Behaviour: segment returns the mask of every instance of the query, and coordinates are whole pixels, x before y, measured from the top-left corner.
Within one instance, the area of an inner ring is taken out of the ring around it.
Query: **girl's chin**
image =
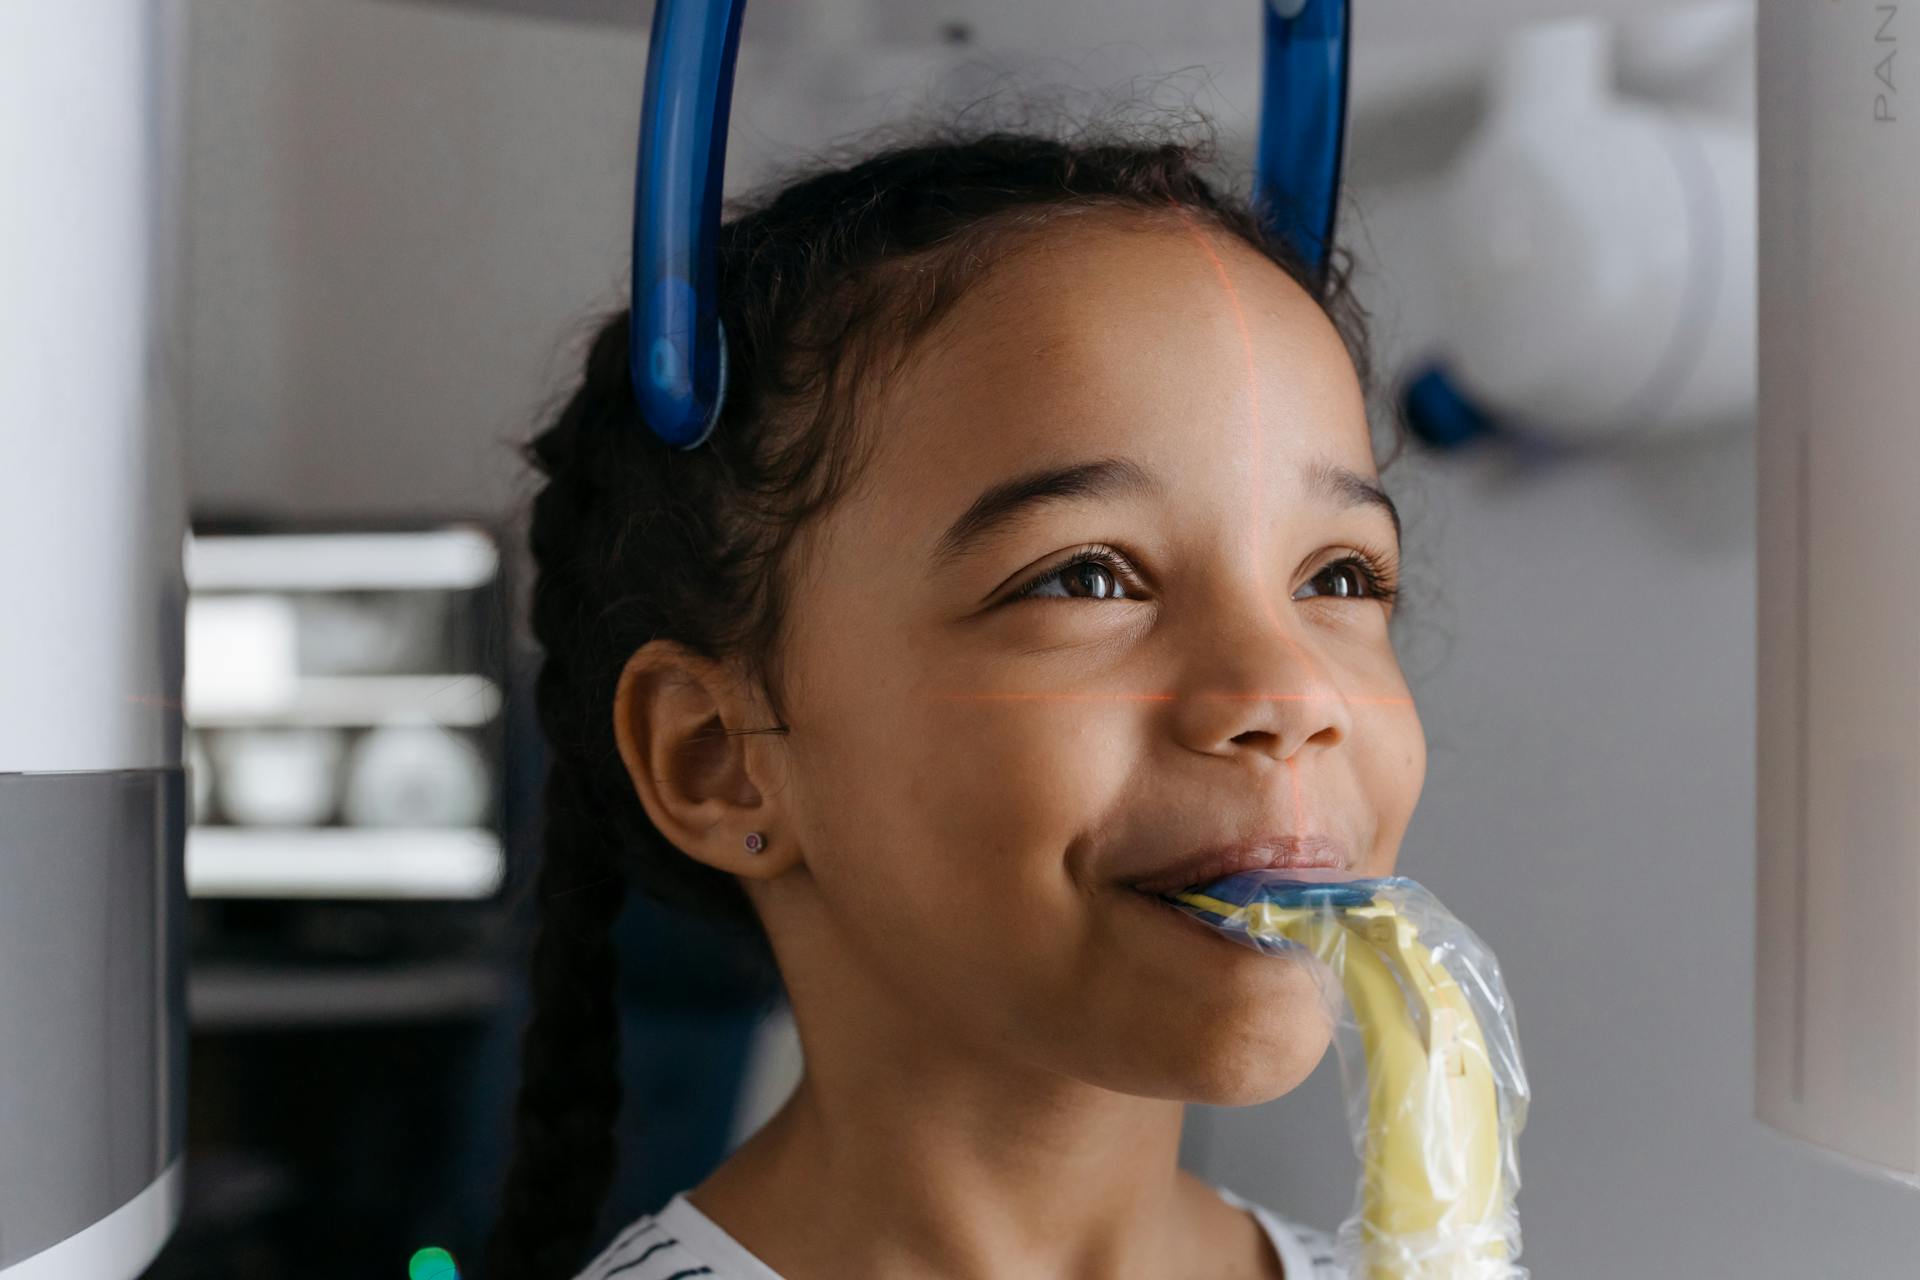
[[[1331,1040],[1325,1025],[1308,1014],[1287,1032],[1275,1035],[1270,1030],[1216,1026],[1184,1043],[1134,1044],[1108,1058],[1097,1082],[1123,1092],[1219,1107],[1239,1107],[1263,1104],[1291,1092],[1310,1077],[1329,1051]]]
[[[1216,1107],[1245,1107],[1270,1102],[1295,1090],[1311,1075],[1325,1053],[1325,1045],[1316,1053],[1310,1052],[1307,1045],[1294,1045],[1282,1056],[1268,1058],[1239,1070],[1224,1069],[1218,1066],[1197,1074],[1185,1094],[1185,1101]]]
[[[1165,1054],[1159,1066],[1168,1079],[1178,1081],[1169,1095],[1211,1105],[1238,1106],[1265,1102],[1292,1090],[1313,1071],[1329,1049],[1340,1004],[1321,985],[1331,977],[1308,955],[1266,954],[1215,929],[1161,898],[1122,888],[1133,961],[1152,969],[1155,994],[1134,1007],[1141,1021],[1158,1021],[1164,1032],[1153,1037]],[[1152,1005],[1170,997],[1175,1001],[1154,1015]]]

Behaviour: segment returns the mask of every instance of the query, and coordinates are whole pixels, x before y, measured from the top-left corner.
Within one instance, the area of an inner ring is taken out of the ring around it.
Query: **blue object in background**
[[[1265,0],[1263,80],[1254,198],[1269,226],[1278,229],[1316,273],[1325,270],[1334,238],[1343,165],[1350,57],[1348,0]]]
[[[1454,449],[1478,439],[1496,434],[1498,430],[1491,416],[1469,400],[1441,364],[1430,364],[1406,381],[1402,393],[1402,410],[1411,434],[1433,448],[1444,450]]]
[[[637,1215],[657,1210],[674,1194],[703,1180],[726,1156],[757,1025],[768,1009],[764,1002],[717,1001],[707,997],[697,975],[725,969],[734,944],[708,926],[635,895],[617,928],[622,965],[621,1016],[622,1076],[626,1099],[614,1128],[622,1159],[595,1235],[604,1244]]]
[[[629,343],[630,374],[643,419],[662,440],[686,450],[702,444],[716,424],[725,392],[725,339],[718,313],[716,243],[719,229],[727,130],[744,0],[657,0],[652,20],[636,172]]]

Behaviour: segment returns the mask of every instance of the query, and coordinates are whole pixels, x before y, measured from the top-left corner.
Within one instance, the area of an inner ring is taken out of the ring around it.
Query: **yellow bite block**
[[[1406,919],[1382,896],[1364,905],[1282,905],[1258,901],[1242,906],[1192,890],[1169,896],[1223,918],[1255,939],[1290,941],[1312,953],[1337,976],[1362,1037],[1368,1088],[1368,1124],[1362,1155],[1362,1211],[1367,1280],[1482,1280],[1509,1275],[1505,1226],[1510,1208],[1501,1168],[1501,1121],[1493,1070],[1479,1023],[1459,986]]]

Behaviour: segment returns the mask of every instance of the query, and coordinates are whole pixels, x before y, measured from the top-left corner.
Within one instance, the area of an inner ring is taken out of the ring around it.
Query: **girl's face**
[[[1302,289],[1246,245],[1177,221],[1157,226],[1101,219],[1046,230],[966,295],[864,412],[879,441],[863,482],[804,538],[784,654],[791,738],[749,738],[762,802],[749,821],[796,861],[779,875],[746,881],[771,933],[806,1033],[809,998],[840,1006],[822,1015],[865,1036],[959,1047],[1125,1093],[1229,1105],[1263,1101],[1295,1087],[1322,1058],[1331,1031],[1310,969],[1239,946],[1130,886],[1198,847],[1273,833],[1337,840],[1355,877],[1390,875],[1425,777],[1424,735],[1388,635],[1389,606],[1369,594],[1361,554],[1392,580],[1399,536],[1387,506],[1354,495],[1377,476],[1357,373],[1332,325]],[[976,501],[1014,479],[1092,462],[1109,464],[1072,495],[976,508]],[[1095,546],[1109,550],[1107,562],[1072,563]]]

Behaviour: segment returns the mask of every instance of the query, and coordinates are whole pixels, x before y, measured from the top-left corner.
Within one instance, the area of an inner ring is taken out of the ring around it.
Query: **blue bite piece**
[[[1321,875],[1318,879],[1303,879],[1298,871],[1269,869],[1232,874],[1208,883],[1161,895],[1170,903],[1200,921],[1216,927],[1237,940],[1248,940],[1246,921],[1239,911],[1262,902],[1283,909],[1326,908],[1334,912],[1369,905],[1383,887],[1403,888],[1413,883],[1401,877],[1328,880],[1326,871],[1304,873]],[[1263,937],[1256,947],[1269,952],[1293,949],[1298,945],[1285,939]],[[1213,901],[1219,909],[1183,897],[1183,893]]]
[[[1271,870],[1230,875],[1200,887],[1199,892],[1240,908],[1260,901],[1286,907],[1302,907],[1323,904],[1334,907],[1363,906],[1371,902],[1378,887],[1400,881],[1400,877],[1374,878],[1332,882],[1296,879]]]

